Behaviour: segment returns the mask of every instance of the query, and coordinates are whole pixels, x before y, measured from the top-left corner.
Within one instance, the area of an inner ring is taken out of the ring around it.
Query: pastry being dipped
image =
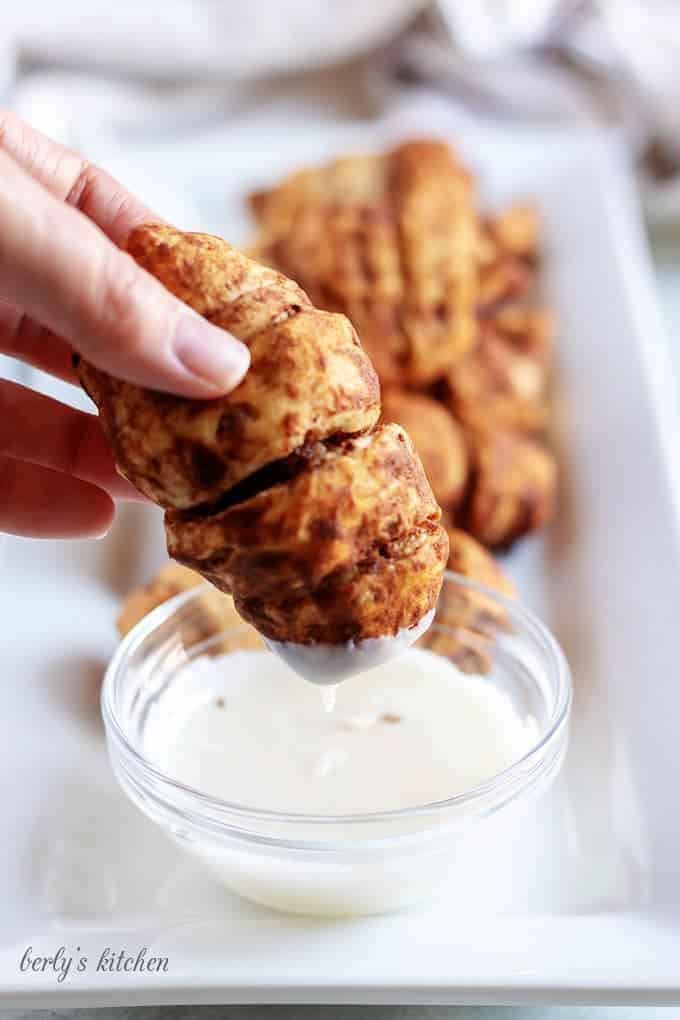
[[[197,312],[244,341],[250,349],[251,367],[244,381],[229,394],[208,402],[168,395],[115,379],[82,360],[78,367],[81,382],[96,404],[122,474],[163,508],[170,555],[233,596],[236,608],[297,670],[312,680],[329,683],[385,660],[421,635],[432,617],[447,559],[449,539],[440,523],[440,511],[407,433],[398,425],[375,426],[381,413],[377,375],[345,316],[317,310],[298,286],[278,272],[259,265],[220,239],[152,224],[135,228],[125,247],[136,261]]]

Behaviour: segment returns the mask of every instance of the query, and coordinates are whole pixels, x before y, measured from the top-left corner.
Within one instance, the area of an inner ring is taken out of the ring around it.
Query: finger
[[[135,383],[192,397],[215,397],[234,388],[241,380],[249,364],[249,350],[228,333],[208,323],[173,296],[129,257],[114,246],[86,217],[52,197],[5,154],[0,151],[0,299],[13,303],[53,332],[68,339],[78,351],[103,370]]]
[[[0,111],[0,146],[22,167],[57,198],[74,206],[95,222],[116,243],[121,243],[133,227],[140,223],[159,218],[103,170],[36,130],[9,111]],[[72,347],[11,304],[0,302],[0,353],[13,357],[71,383],[78,383],[78,378],[72,367]]]
[[[72,364],[73,348],[67,343],[33,320],[20,310],[8,302],[0,301],[0,353],[24,362],[71,383],[79,383]]]
[[[0,379],[0,455],[28,462],[69,474],[105,489],[115,497],[142,500],[141,494],[117,472],[110,447],[104,435],[98,418],[68,406],[17,384]]]
[[[52,538],[99,537],[106,533],[112,523],[115,507],[111,497],[101,489],[77,478],[36,465],[0,456],[0,531],[16,535],[37,538]]]
[[[9,111],[0,111],[0,147],[29,174],[59,200],[74,206],[91,219],[117,244],[125,240],[132,228],[144,222],[154,221],[158,222],[160,218],[126,190],[121,184],[100,168],[36,130]]]

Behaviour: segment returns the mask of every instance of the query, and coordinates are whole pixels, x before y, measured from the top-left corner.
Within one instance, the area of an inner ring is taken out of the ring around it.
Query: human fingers
[[[0,151],[0,298],[17,306],[58,335],[67,338],[78,351],[103,370],[138,384],[193,397],[215,397],[234,388],[241,380],[250,362],[247,348],[228,333],[212,325],[165,290],[160,283],[117,248],[86,217],[55,199],[6,155]]]
[[[159,217],[101,168],[41,133],[9,111],[0,110],[0,150],[4,151],[21,167],[56,198],[76,208],[98,225],[102,231],[118,245],[125,240],[132,228],[144,222],[159,221]]]
[[[117,472],[110,447],[103,433],[98,417],[75,409],[20,385],[0,379],[0,455],[28,462],[62,472],[98,486],[118,498],[143,500],[143,496]]]
[[[99,537],[106,533],[113,519],[115,508],[111,497],[102,489],[69,475],[40,466],[0,455],[0,531],[20,536],[36,538],[54,538]]]
[[[56,377],[77,385],[78,379],[73,367],[73,348],[65,341],[46,329],[10,302],[0,301],[0,353],[42,370]]]

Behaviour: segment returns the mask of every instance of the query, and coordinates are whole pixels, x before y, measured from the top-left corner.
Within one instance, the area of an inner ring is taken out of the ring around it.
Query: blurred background
[[[675,230],[680,215],[680,6],[673,0],[272,0],[59,0],[28,0],[4,6],[0,18],[0,100],[39,128],[108,167],[160,213],[184,227],[222,231],[238,242],[248,227],[239,195],[304,161],[321,159],[351,146],[352,126],[360,123],[370,143],[370,124],[391,124],[390,136],[427,129],[428,112],[443,111],[463,136],[471,123],[486,122],[505,130],[562,128],[616,133],[636,172],[653,235],[660,287],[667,312],[680,322],[675,264],[680,252]]]
[[[270,151],[301,121],[367,119],[394,115],[415,91],[427,91],[463,113],[504,123],[601,128],[620,132],[639,171],[647,208],[656,221],[680,218],[680,8],[674,0],[360,0],[148,0],[142,3],[87,0],[27,1],[5,7],[0,17],[0,88],[5,103],[46,132],[116,168],[159,204],[177,202],[177,213],[197,214],[190,204],[197,194],[165,195],[178,163],[199,136],[229,139],[228,126],[265,118],[271,130]],[[165,173],[148,178],[145,153],[151,145],[164,149]]]

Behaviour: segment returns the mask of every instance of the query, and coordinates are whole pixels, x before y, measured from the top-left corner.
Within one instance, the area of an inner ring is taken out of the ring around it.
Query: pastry
[[[446,539],[438,519],[440,512],[406,432],[397,425],[385,425],[364,436],[313,446],[295,475],[207,517],[171,511],[166,515],[169,554],[199,572],[222,590],[232,592],[240,613],[271,640],[335,644],[393,633],[415,626],[435,603],[446,558]]]
[[[293,175],[272,190],[255,195],[250,202],[261,229],[256,248],[261,258],[298,281],[318,307],[345,313],[356,327],[383,383],[421,385],[438,377],[473,344],[476,329],[478,232],[472,179],[445,144],[437,141],[412,141],[382,155],[347,158]]]
[[[467,475],[467,455],[465,441],[462,429],[445,407],[424,394],[414,393],[393,388],[384,392],[382,398],[382,414],[385,421],[398,422],[409,433],[421,460],[427,477],[438,503],[449,510],[455,509],[463,496]]]
[[[487,548],[507,548],[520,537],[543,526],[552,518],[556,496],[556,468],[554,458],[544,445],[530,438],[504,431],[479,428],[466,430],[471,467],[471,479],[465,504],[457,518],[457,522]]]
[[[549,368],[552,351],[554,328],[553,316],[545,309],[519,302],[510,302],[501,306],[489,317],[480,317],[479,330],[481,337],[495,337],[507,344],[516,352],[531,358],[545,371]]]
[[[540,217],[535,206],[528,202],[516,201],[494,216],[486,220],[486,232],[498,249],[505,253],[521,259],[531,264],[535,263],[538,255],[541,231]]]
[[[121,472],[141,491],[163,507],[186,508],[210,502],[254,472],[293,453],[297,448],[329,435],[360,432],[369,429],[380,415],[379,384],[351,325],[344,317],[316,311],[299,287],[277,273],[243,257],[222,240],[201,234],[185,234],[162,225],[149,225],[133,231],[126,248],[136,261],[200,314],[242,339],[250,348],[251,368],[238,390],[212,401],[190,401],[112,378],[83,361],[79,367],[81,382],[100,410],[100,416]]]
[[[548,416],[546,395],[547,369],[540,359],[522,351],[490,330],[481,334],[473,350],[463,357],[446,375],[440,390],[447,405],[458,420],[467,426],[506,429],[526,433],[539,433],[545,429]]]
[[[155,608],[177,595],[182,594],[202,585],[205,590],[191,603],[191,612],[183,617],[180,634],[184,645],[188,650],[210,638],[214,639],[207,648],[203,647],[202,654],[214,655],[237,649],[254,649],[262,647],[262,641],[257,632],[246,624],[236,611],[232,598],[208,585],[201,575],[173,561],[166,564],[148,584],[132,592],[125,601],[116,622],[120,635],[124,636],[142,619]]]
[[[94,400],[122,473],[166,509],[166,530],[171,554],[232,595],[239,614],[269,640],[297,645],[335,645],[393,636],[416,629],[434,611],[449,548],[437,505],[407,434],[397,426],[373,427],[380,413],[378,382],[352,327],[343,316],[315,310],[304,293],[278,273],[258,265],[220,239],[181,232],[165,225],[138,226],[128,241],[127,250],[175,294],[249,345],[252,365],[244,381],[230,395],[208,402],[164,395],[117,380],[81,360],[77,366],[82,382]],[[199,466],[203,460],[215,468],[208,473]]]
[[[477,249],[479,270],[478,312],[483,316],[488,316],[510,299],[515,301],[526,296],[535,283],[540,231],[540,222],[536,209],[525,203],[515,203],[498,215],[483,218],[481,222]]]
[[[116,625],[120,635],[124,636],[145,616],[155,608],[171,598],[204,583],[204,579],[199,575],[177,563],[168,562],[148,584],[134,590],[125,600],[117,618]]]
[[[421,645],[450,658],[466,673],[484,673],[489,672],[497,631],[509,629],[509,621],[506,613],[495,600],[480,591],[454,584],[446,584],[442,590],[435,623],[421,640]],[[448,527],[449,549],[448,569],[497,592],[506,598],[513,599],[517,595],[515,586],[503,572],[488,551],[469,535],[457,528]]]

